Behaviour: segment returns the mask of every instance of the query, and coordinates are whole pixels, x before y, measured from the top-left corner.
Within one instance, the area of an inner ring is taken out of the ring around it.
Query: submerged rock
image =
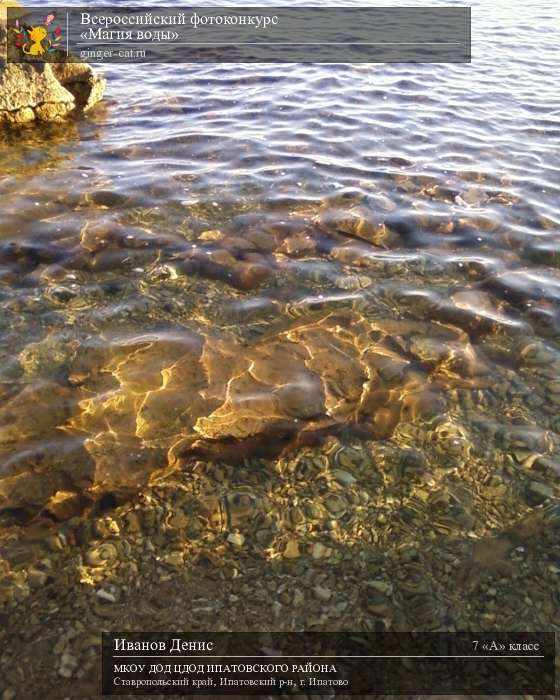
[[[58,122],[75,112],[85,112],[102,99],[107,82],[85,63],[6,63],[7,30],[5,24],[6,1],[0,0],[0,124],[22,124],[35,121],[42,122]]]
[[[81,347],[68,367],[67,383],[49,384],[36,380],[22,389],[13,386],[0,413],[0,509],[23,510],[31,515],[44,508],[57,518],[82,495],[95,501],[109,494],[127,497],[151,478],[182,467],[199,456],[237,461],[252,455],[277,456],[303,444],[315,444],[332,432],[355,429],[377,440],[391,437],[399,424],[420,423],[446,411],[446,392],[455,387],[479,387],[489,379],[480,373],[475,351],[464,332],[436,322],[369,320],[355,312],[328,313],[316,319],[292,321],[285,330],[242,344],[234,334],[206,327],[170,326],[149,333],[102,336]],[[342,517],[349,508],[344,498],[332,496],[326,506],[332,518]],[[447,445],[456,434],[449,429],[437,443]],[[353,476],[338,469],[337,479],[350,482]],[[351,467],[352,459],[340,462],[340,467]],[[30,474],[35,491],[30,493]]]

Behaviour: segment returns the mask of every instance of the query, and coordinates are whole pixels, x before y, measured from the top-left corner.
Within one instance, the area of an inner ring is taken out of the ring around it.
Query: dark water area
[[[560,495],[560,92],[559,6],[553,3],[474,2],[472,65],[189,65],[103,66],[109,85],[106,100],[82,121],[2,133],[0,151],[0,519],[7,534],[49,522],[54,528],[112,511],[160,479],[179,472],[200,510],[195,538],[209,547],[241,542],[254,561],[307,558],[343,568],[347,557],[353,562],[385,560],[395,593],[376,587],[382,602],[362,604],[363,618],[403,629],[508,628],[554,629],[558,611]],[[331,624],[317,614],[314,625]]]

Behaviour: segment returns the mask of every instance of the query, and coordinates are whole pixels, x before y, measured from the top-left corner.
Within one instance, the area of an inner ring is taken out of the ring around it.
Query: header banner
[[[8,8],[7,57],[8,62],[32,62],[165,63],[467,63],[471,61],[471,12],[469,7],[443,8],[409,8],[387,7],[370,8],[272,7],[263,8],[199,7],[180,8],[174,7],[137,8],[131,7],[43,7]]]

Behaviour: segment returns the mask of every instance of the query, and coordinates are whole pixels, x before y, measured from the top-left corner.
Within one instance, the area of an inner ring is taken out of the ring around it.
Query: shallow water
[[[251,499],[277,494],[277,550],[286,552],[286,533],[299,530],[291,512],[318,499],[353,547],[372,542],[363,532],[370,511],[386,508],[393,525],[373,540],[381,549],[408,544],[416,527],[469,540],[505,532],[512,546],[525,544],[524,525],[540,521],[545,531],[558,525],[560,457],[560,196],[559,8],[551,1],[520,7],[504,2],[473,4],[473,65],[303,65],[295,66],[161,65],[104,67],[110,85],[105,103],[79,123],[5,134],[0,151],[0,294],[1,304],[0,510],[7,526],[40,518],[63,521],[92,507],[108,507],[133,495],[156,474],[190,465],[198,457],[228,464],[275,464],[288,481],[251,483]],[[320,499],[307,481],[317,467],[292,482],[308,452],[332,458]],[[242,469],[230,495],[219,474],[210,485],[229,508],[247,473]],[[549,550],[550,566],[556,567],[558,550]]]

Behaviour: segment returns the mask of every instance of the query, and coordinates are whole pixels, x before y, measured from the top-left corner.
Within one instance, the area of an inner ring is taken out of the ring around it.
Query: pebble
[[[30,568],[28,572],[28,579],[31,585],[39,586],[43,586],[47,580],[47,575],[46,573],[34,568]]]
[[[338,456],[338,460],[342,466],[348,468],[352,468],[355,466],[354,461],[350,455],[344,450],[341,450]]]
[[[337,495],[333,495],[326,498],[325,504],[328,510],[335,516],[343,514],[346,511],[347,505],[341,497]]]
[[[78,664],[78,659],[67,652],[64,652],[61,657],[61,664],[58,672],[62,677],[66,678],[70,678],[72,675],[74,670]]]
[[[314,559],[320,559],[328,555],[331,549],[320,543],[314,543],[311,549],[311,554]]]
[[[345,486],[349,486],[353,484],[357,481],[353,475],[346,471],[342,469],[332,469],[332,475],[334,480]]]
[[[66,544],[66,538],[60,532],[59,534],[51,535],[46,538],[46,543],[50,551],[56,552],[61,551],[65,548]]]
[[[372,588],[377,591],[383,594],[387,595],[391,593],[393,588],[391,583],[381,580],[371,580],[366,583],[368,588]]]
[[[227,538],[227,541],[235,546],[240,547],[244,545],[245,539],[244,535],[240,533],[230,533]]]
[[[292,539],[287,542],[283,553],[285,558],[292,559],[298,558],[300,556],[299,543],[295,540]]]
[[[117,601],[116,597],[111,593],[103,589],[99,589],[98,591],[97,589],[96,595],[101,599],[111,603],[116,603]]]
[[[93,192],[87,193],[84,199],[100,207],[107,209],[114,208],[118,206],[122,206],[126,201],[126,197],[116,191],[108,190],[97,190]]]
[[[328,602],[332,596],[332,591],[325,587],[317,585],[313,589],[314,594],[317,599],[323,602]]]
[[[102,544],[91,547],[86,554],[86,562],[91,566],[101,566],[107,563],[111,563],[117,559],[117,549],[112,543],[104,543]]]
[[[179,567],[184,565],[184,556],[182,552],[172,552],[165,555],[161,558],[165,563],[172,566]]]
[[[305,597],[301,590],[297,589],[296,589],[293,596],[293,604],[294,606],[298,606],[302,605],[305,599]]]

